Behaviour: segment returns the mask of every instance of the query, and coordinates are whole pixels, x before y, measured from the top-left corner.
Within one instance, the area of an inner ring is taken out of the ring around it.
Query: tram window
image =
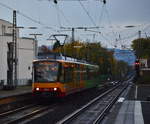
[[[77,81],[80,81],[80,65],[77,65]]]
[[[65,75],[64,71],[64,67],[61,65],[60,64],[59,73],[59,81],[63,83],[65,82],[64,79]]]
[[[65,75],[64,73],[65,77],[65,82],[72,82],[73,80],[73,68],[71,67],[65,67],[64,69]]]
[[[44,82],[42,83],[47,82],[52,82],[57,81],[58,69],[58,63],[52,62],[43,63],[45,62],[41,63],[38,63],[34,65],[34,71],[35,69],[34,73],[35,71],[34,76],[36,82]]]
[[[85,68],[82,68],[82,73],[84,81],[85,80],[87,79],[87,73]]]
[[[94,75],[94,70],[91,66],[87,66],[86,70],[87,72],[87,79],[89,80],[95,77],[94,76],[93,73]]]
[[[91,75],[90,74],[90,70],[87,66],[86,73],[87,71],[87,79],[90,79]]]

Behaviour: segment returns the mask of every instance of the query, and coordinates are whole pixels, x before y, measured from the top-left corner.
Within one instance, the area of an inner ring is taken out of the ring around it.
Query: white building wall
[[[12,35],[12,23],[9,22],[4,20],[0,19],[0,35],[4,35],[2,36],[6,35],[4,36]],[[19,37],[19,29],[16,29],[17,33],[17,37]],[[11,27],[11,28],[10,29],[10,27]]]
[[[29,79],[32,79],[32,62],[34,58],[34,40],[30,38],[31,39],[27,38],[17,38],[18,54],[18,85],[26,85]],[[7,44],[8,42],[12,42],[12,36],[6,36],[0,35],[0,81],[3,80],[6,82],[3,84],[7,84],[7,72],[8,68],[7,63],[7,54],[8,48]]]
[[[3,80],[6,82],[7,80],[7,42],[5,41],[9,41],[10,38],[4,36],[0,36],[0,81]]]
[[[19,55],[18,62],[18,71],[19,85],[23,85],[26,84],[29,79],[32,79],[32,64],[34,57],[34,49],[33,44],[34,40],[32,39],[22,38],[24,39],[19,39],[18,43],[19,47],[18,57]]]

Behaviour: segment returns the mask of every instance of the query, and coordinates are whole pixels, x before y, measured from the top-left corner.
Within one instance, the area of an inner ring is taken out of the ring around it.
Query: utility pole
[[[137,58],[140,59],[141,51],[141,38],[140,40],[141,36],[141,31],[140,30],[138,31],[139,37],[138,49],[138,53]]]
[[[13,37],[14,51],[14,81],[13,85],[16,87],[18,84],[18,60],[17,51],[18,53],[17,46],[17,34],[16,29],[17,25],[16,18],[16,10],[14,10],[13,13],[13,35],[12,39]]]
[[[141,31],[139,29],[138,34],[139,32],[139,38],[141,38]]]
[[[96,34],[93,34],[93,43],[95,40]]]
[[[38,43],[37,36],[41,36],[43,34],[39,34],[35,33],[36,34],[28,34],[34,36],[34,58],[36,59],[38,56]]]
[[[17,29],[20,28],[24,28],[22,27],[17,27],[16,14],[16,10],[14,10],[13,13],[13,25],[7,28],[12,28],[12,42],[9,42],[8,45],[7,60],[8,65],[7,76],[7,82],[6,89],[11,89],[16,88],[16,87],[18,84],[18,54],[17,39]]]
[[[74,32],[75,28],[72,28],[72,42],[76,41],[75,40],[75,36]]]

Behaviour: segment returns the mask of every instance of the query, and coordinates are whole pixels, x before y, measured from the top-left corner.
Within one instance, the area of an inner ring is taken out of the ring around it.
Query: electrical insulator
[[[103,3],[106,4],[106,0],[103,0]]]
[[[57,4],[57,0],[54,0],[54,3]]]

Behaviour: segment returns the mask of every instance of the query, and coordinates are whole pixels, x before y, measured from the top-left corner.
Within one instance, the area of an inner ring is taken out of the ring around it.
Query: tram
[[[68,57],[60,56],[58,57],[52,58],[46,57],[35,60],[34,59],[33,66],[33,76],[32,91],[33,95],[43,96],[58,97],[64,97],[70,94],[72,94],[89,88],[96,87],[98,84],[99,83],[98,78],[98,71],[99,67],[96,65],[90,64],[84,61],[84,62],[79,61],[76,59],[75,59]]]

